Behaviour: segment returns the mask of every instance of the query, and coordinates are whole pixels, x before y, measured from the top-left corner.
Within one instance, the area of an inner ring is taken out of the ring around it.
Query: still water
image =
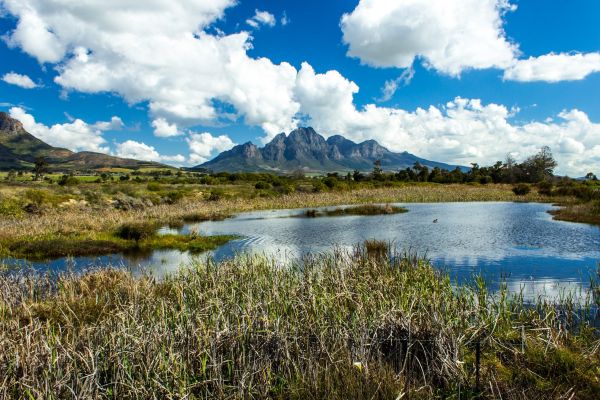
[[[554,297],[570,292],[585,297],[600,259],[600,228],[591,225],[554,221],[548,213],[552,206],[547,204],[494,202],[471,203],[397,204],[409,209],[408,213],[391,215],[297,218],[304,210],[280,210],[245,213],[223,221],[202,222],[185,226],[180,232],[196,231],[203,235],[234,234],[240,237],[209,254],[219,261],[239,253],[257,253],[275,256],[283,263],[307,253],[331,251],[333,246],[351,248],[367,239],[378,239],[392,242],[398,249],[414,251],[431,259],[437,267],[448,271],[457,282],[470,281],[475,273],[483,276],[492,289],[498,288],[500,281],[506,282],[511,292],[522,292],[526,298],[532,299],[539,295]],[[198,258],[203,259],[208,255],[195,256],[177,251],[155,251],[149,254],[133,256],[118,255],[90,258],[62,259],[30,265],[37,270],[50,270],[79,269],[100,265],[122,266],[159,275],[172,272]],[[167,233],[171,231],[165,228],[160,232]],[[11,262],[22,264],[20,259]]]

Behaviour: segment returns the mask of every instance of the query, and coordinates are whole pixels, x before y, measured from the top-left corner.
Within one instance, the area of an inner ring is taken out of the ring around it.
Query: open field
[[[600,333],[585,321],[589,308],[577,309],[568,297],[555,304],[524,305],[519,299],[488,295],[482,283],[456,290],[448,278],[419,257],[405,255],[390,259],[387,251],[374,251],[372,244],[352,252],[307,258],[296,268],[279,268],[275,262],[264,258],[240,258],[217,265],[197,264],[159,282],[150,278],[137,279],[122,271],[106,270],[79,276],[64,275],[57,281],[43,277],[0,277],[0,398],[289,398],[294,399],[349,398],[404,398],[410,392],[410,398],[467,398],[538,399],[561,398],[594,399],[600,397]],[[477,357],[480,377],[477,385]]]

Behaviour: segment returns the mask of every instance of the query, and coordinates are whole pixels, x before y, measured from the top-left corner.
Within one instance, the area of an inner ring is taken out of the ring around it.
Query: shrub
[[[147,185],[147,190],[149,191],[156,192],[161,190],[161,186],[158,182],[152,181],[154,182],[149,182]]]
[[[166,200],[168,204],[173,204],[177,202],[183,198],[184,197],[184,193],[181,191],[169,191],[166,196]]]
[[[542,181],[544,182],[540,182],[537,186],[538,190],[539,193],[543,195],[550,196],[552,195],[553,186],[552,182],[546,181]]]
[[[154,235],[157,227],[153,224],[147,223],[128,223],[120,226],[117,231],[116,234],[119,238],[127,240],[135,240],[136,242],[141,240],[146,239]]]
[[[14,217],[18,217],[23,215],[24,211],[22,208],[20,203],[16,199],[9,197],[0,197],[0,215],[5,216]]]
[[[313,192],[317,193],[320,192],[327,191],[327,186],[321,181],[317,181],[313,183]]]
[[[210,193],[207,200],[210,201],[218,201],[222,199],[224,195],[224,191],[220,189],[215,189],[210,192]]]
[[[39,206],[49,201],[49,196],[47,192],[42,190],[32,189],[25,191],[25,198],[30,202],[38,206]]]
[[[519,184],[512,188],[512,190],[515,195],[522,196],[529,194],[531,190],[530,186],[526,184]]]
[[[79,184],[79,180],[75,177],[71,175],[64,175],[59,179],[58,184],[62,186],[74,186]]]
[[[328,177],[324,179],[323,182],[328,188],[332,189],[336,186],[337,182],[337,179],[334,177]]]
[[[255,188],[259,190],[266,190],[271,188],[271,186],[269,183],[262,181],[260,181],[255,184]]]

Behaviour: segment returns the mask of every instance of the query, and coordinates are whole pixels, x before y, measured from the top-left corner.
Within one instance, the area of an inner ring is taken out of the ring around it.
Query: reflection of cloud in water
[[[570,298],[578,302],[583,302],[590,297],[592,293],[590,288],[585,286],[579,281],[561,281],[550,279],[536,279],[538,280],[511,281],[507,282],[507,288],[510,293],[518,294],[522,294],[523,298],[529,301],[534,300],[541,296],[549,300],[554,300]]]

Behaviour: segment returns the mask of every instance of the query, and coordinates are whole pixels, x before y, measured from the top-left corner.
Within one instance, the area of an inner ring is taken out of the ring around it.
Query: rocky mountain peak
[[[24,128],[21,122],[11,117],[5,112],[0,112],[0,131],[5,132],[11,134],[17,134],[23,132]]]
[[[327,140],[311,127],[302,127],[296,129],[286,136],[285,133],[280,133],[261,149],[249,142],[222,153],[214,159],[199,166],[203,169],[209,169],[217,172],[224,171],[293,171],[299,169],[315,171],[349,171],[357,169],[363,171],[371,171],[375,160],[381,160],[383,168],[387,170],[396,170],[400,168],[412,167],[417,161],[424,165],[432,166],[438,166],[445,169],[452,169],[456,167],[421,159],[409,153],[392,153],[372,139],[358,144],[339,135],[330,136]]]

